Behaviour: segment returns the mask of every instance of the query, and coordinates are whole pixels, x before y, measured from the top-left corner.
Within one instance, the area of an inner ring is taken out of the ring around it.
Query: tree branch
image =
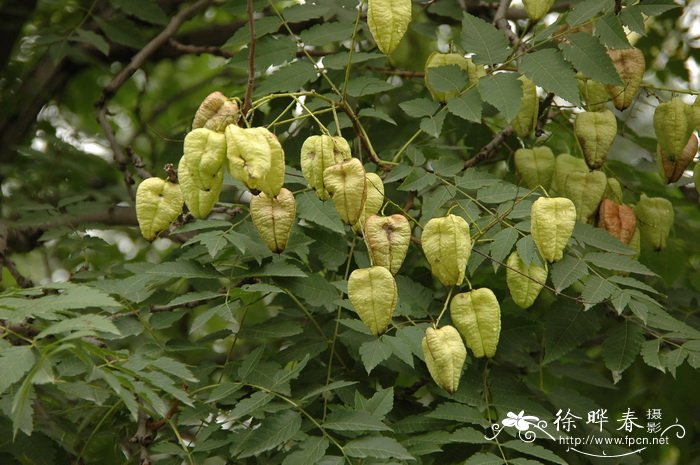
[[[208,45],[198,45],[184,44],[171,37],[168,42],[173,48],[183,53],[199,55],[204,54],[209,54],[229,59],[234,57],[233,53],[225,51],[221,47]]]
[[[517,44],[519,40],[518,36],[511,30],[510,26],[506,17],[511,0],[500,0],[499,5],[494,16],[493,22],[496,27],[504,32],[513,46]]]
[[[508,137],[512,135],[514,131],[512,127],[509,126],[495,134],[492,140],[479,151],[477,155],[465,161],[463,169],[467,169],[474,166],[479,163],[492,157],[496,154],[500,147]]]
[[[243,118],[245,119],[252,106],[252,96],[254,88],[255,72],[256,72],[255,59],[256,40],[255,35],[255,26],[253,4],[253,0],[247,0],[247,16],[250,34],[250,42],[248,45],[248,77],[245,96],[242,111]]]

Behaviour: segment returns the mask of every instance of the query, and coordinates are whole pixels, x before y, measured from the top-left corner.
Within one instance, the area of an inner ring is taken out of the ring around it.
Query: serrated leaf
[[[426,78],[430,86],[434,91],[447,93],[452,92],[458,92],[466,86],[468,81],[467,72],[456,65],[444,65],[446,66],[431,67],[427,69]]]
[[[381,389],[376,392],[368,401],[361,397],[362,401],[356,406],[374,415],[383,419],[386,415],[390,413],[393,408],[394,402],[394,390],[392,386],[391,388]]]
[[[311,437],[300,444],[299,449],[286,456],[281,465],[312,465],[317,463],[324,455],[329,446],[329,441],[324,437]]]
[[[517,78],[516,73],[499,73],[485,76],[479,79],[477,87],[482,99],[496,108],[509,121],[513,119],[520,109],[520,104],[522,97],[522,83]]]
[[[588,270],[587,266],[581,258],[574,257],[570,255],[565,255],[563,259],[553,264],[551,268],[551,278],[555,288],[559,292],[569,287],[587,274]]]
[[[233,420],[245,417],[257,411],[274,399],[274,395],[263,391],[259,391],[254,393],[249,397],[239,401],[231,412],[229,418]]]
[[[0,394],[2,394],[11,386],[15,383],[21,380],[23,376],[33,368],[36,358],[31,346],[14,346],[2,349],[0,352],[0,373],[3,373],[0,377]]]
[[[93,20],[97,23],[98,27],[103,31],[108,39],[112,42],[132,48],[139,49],[145,46],[146,42],[142,35],[140,30],[130,21],[126,20],[113,20],[107,21],[97,16],[93,16]]]
[[[575,72],[565,60],[560,52],[554,49],[546,49],[527,54],[523,57],[519,70],[537,85],[543,88],[547,91],[555,94],[577,106],[580,106],[580,99]]]
[[[300,414],[292,410],[287,410],[265,418],[259,428],[255,429],[246,437],[242,444],[238,444],[241,450],[238,456],[240,458],[252,457],[274,448],[286,442],[294,436],[299,430],[301,426],[301,419]]]
[[[399,442],[392,438],[379,436],[356,439],[348,442],[344,448],[346,453],[349,457],[364,458],[370,457],[375,458],[388,458],[402,460],[414,460],[414,458]]]
[[[345,230],[343,225],[335,209],[330,202],[321,202],[315,194],[307,191],[296,196],[297,208],[297,214],[299,218],[321,226],[337,233],[344,234]]]
[[[517,241],[516,245],[516,249],[521,259],[526,266],[528,266],[533,263],[541,265],[541,261],[538,252],[531,235],[527,235]]]
[[[584,33],[575,33],[567,36],[567,43],[563,43],[559,45],[566,60],[573,64],[576,69],[592,79],[605,84],[616,85],[622,85],[622,82],[606,50],[598,40],[590,34]]]
[[[657,16],[662,14],[671,9],[679,8],[682,6],[671,0],[646,0],[643,2],[641,2],[637,5],[645,15],[652,16]]]
[[[566,18],[567,23],[572,26],[576,26],[585,23],[595,16],[602,10],[606,10],[612,7],[612,0],[587,0],[577,3],[575,6],[568,14]]]
[[[424,132],[436,138],[440,136],[445,119],[447,113],[443,111],[431,117],[426,117],[422,119],[420,125],[420,129]]]
[[[412,368],[414,367],[413,360],[413,355],[410,347],[404,340],[394,336],[383,335],[382,338],[385,343],[390,346],[394,355]]]
[[[361,345],[359,349],[360,355],[365,368],[368,374],[380,363],[386,360],[392,355],[392,351],[391,347],[383,343],[379,338],[375,340],[366,342]]]
[[[317,72],[315,66],[306,61],[298,61],[281,68],[274,72],[272,75],[268,76],[256,87],[254,95],[265,95],[277,92],[288,92],[300,90],[304,85],[317,79]]]
[[[515,228],[507,227],[496,234],[494,237],[490,247],[490,254],[494,261],[493,264],[495,272],[498,268],[498,262],[503,262],[505,258],[509,255],[519,236],[517,231]]]
[[[386,92],[394,89],[395,87],[384,80],[372,77],[360,77],[351,80],[348,84],[347,89],[347,94],[353,97],[358,97],[380,93]]]
[[[35,338],[41,339],[51,335],[76,332],[83,332],[92,334],[103,333],[107,333],[117,335],[121,334],[119,330],[110,319],[100,315],[92,314],[87,314],[74,318],[70,318],[62,320],[55,324],[49,326],[40,332]]]
[[[83,43],[88,44],[93,46],[104,55],[108,55],[109,51],[109,45],[103,36],[98,34],[93,31],[82,29],[77,29],[76,32],[76,40]]]
[[[485,419],[478,409],[467,405],[454,402],[446,402],[439,405],[431,412],[427,413],[426,417],[454,421],[462,423],[470,423],[480,425],[484,425]]]
[[[463,465],[504,465],[503,459],[491,453],[475,453],[465,461]]]
[[[334,412],[329,415],[323,425],[325,429],[340,431],[355,431],[359,432],[370,431],[390,431],[391,429],[378,418],[368,412],[361,410],[354,410],[352,411],[344,411]]]
[[[615,290],[615,286],[608,282],[607,280],[596,275],[591,275],[586,281],[581,296],[586,307],[589,308],[609,298]]]
[[[508,42],[503,32],[481,19],[465,12],[463,16],[462,23],[461,44],[465,51],[475,54],[472,59],[474,63],[479,64],[493,65],[501,63],[507,59],[511,52]]]
[[[602,43],[609,48],[618,49],[630,48],[630,45],[623,27],[618,16],[611,12],[602,17],[596,22],[595,31],[595,35],[599,37]]]
[[[450,99],[447,103],[447,108],[449,112],[459,117],[471,122],[480,123],[481,121],[483,106],[480,96],[477,89],[473,88],[460,95]]]
[[[547,312],[544,325],[545,329],[545,354],[544,363],[548,363],[561,357],[595,334],[600,324],[599,316],[594,312],[585,312],[583,307],[569,302],[564,302],[555,311]]]
[[[620,18],[624,25],[632,31],[644,36],[646,32],[644,22],[643,11],[641,5],[632,5],[624,8],[623,9],[620,14]]]
[[[424,98],[417,98],[399,103],[399,107],[410,117],[419,118],[431,116],[439,109],[440,105],[436,102],[432,100]]]
[[[502,444],[502,446],[528,455],[546,460],[561,465],[569,465],[566,461],[549,450],[537,444],[524,442],[519,440],[511,440]]]
[[[372,118],[381,120],[393,125],[396,126],[397,122],[386,113],[382,111],[378,110],[374,108],[363,108],[358,112],[358,116],[361,117]]]
[[[330,10],[329,6],[310,3],[305,3],[303,4],[293,5],[281,11],[286,22],[291,23],[300,22],[320,17],[326,15]]]
[[[632,258],[628,256],[623,256],[610,253],[605,253],[593,252],[585,255],[584,258],[588,263],[610,270],[635,273],[651,276],[655,276],[656,274],[645,266]]]
[[[351,38],[355,27],[354,22],[326,22],[312,27],[301,32],[300,37],[305,46],[323,46],[333,42],[348,40]]]
[[[613,374],[615,382],[619,381],[621,375],[634,361],[644,341],[644,336],[642,328],[638,325],[625,320],[611,331],[602,346],[602,356],[606,366]]]
[[[168,17],[162,9],[159,4],[151,0],[109,0],[112,4],[126,13],[134,16],[144,21],[159,25],[167,24],[168,20]]]
[[[594,227],[591,225],[577,222],[574,229],[573,234],[574,239],[584,244],[595,247],[599,249],[625,255],[633,255],[635,251],[620,242],[620,241],[602,229]]]

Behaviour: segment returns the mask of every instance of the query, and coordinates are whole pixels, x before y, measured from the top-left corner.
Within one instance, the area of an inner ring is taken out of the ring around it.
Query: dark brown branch
[[[495,134],[492,140],[479,151],[477,155],[465,161],[463,169],[467,169],[476,165],[477,164],[494,156],[508,137],[512,135],[514,131],[510,125],[502,130]]]
[[[371,70],[380,73],[390,75],[394,75],[406,78],[423,78],[426,74],[422,71],[405,70],[390,68],[374,67],[370,67]]]
[[[175,49],[183,53],[199,55],[204,54],[209,54],[226,58],[232,58],[235,54],[228,52],[217,46],[205,45],[198,45],[184,44],[171,37],[169,40],[169,44]]]
[[[544,132],[543,128],[549,119],[549,110],[551,106],[555,96],[555,94],[550,92],[547,95],[540,104],[538,114],[537,123],[535,131],[535,136],[540,137]]]
[[[242,111],[243,117],[246,118],[248,113],[252,107],[252,97],[254,86],[256,68],[255,63],[255,52],[256,46],[254,13],[253,6],[253,0],[247,0],[247,16],[250,35],[250,42],[248,45],[248,77],[245,96]]]

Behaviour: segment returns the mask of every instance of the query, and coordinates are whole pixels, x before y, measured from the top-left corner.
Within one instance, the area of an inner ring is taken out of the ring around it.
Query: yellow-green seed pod
[[[462,54],[454,53],[447,53],[433,52],[426,61],[425,68],[425,76],[424,78],[425,84],[434,100],[441,102],[445,102],[459,94],[462,89],[456,91],[446,92],[438,91],[434,89],[429,80],[429,69],[443,66],[456,65],[461,69],[468,73],[469,69],[469,62]]]
[[[238,103],[236,99],[229,99],[220,92],[216,91],[208,95],[199,106],[192,123],[192,129],[204,128],[223,133],[226,127],[230,124],[236,124],[240,115]]]
[[[630,239],[629,247],[635,251],[634,255],[632,257],[634,260],[638,259],[641,253],[641,235],[640,228],[636,228],[631,240]]]
[[[486,70],[484,64],[475,64],[470,58],[466,58],[467,64],[467,70],[469,82],[471,84],[476,84],[480,78],[486,76]]]
[[[612,97],[615,107],[619,110],[623,110],[629,107],[634,100],[640,87],[646,65],[644,55],[641,50],[634,48],[628,48],[624,49],[610,49],[608,53],[624,85],[607,85],[609,95]]]
[[[668,160],[673,161],[682,156],[683,150],[687,144],[690,136],[694,129],[692,108],[681,100],[679,97],[674,97],[671,101],[659,104],[656,108],[654,113],[653,122],[659,147],[663,150]]]
[[[517,149],[514,155],[514,160],[516,171],[520,176],[524,185],[529,189],[534,189],[541,185],[546,190],[550,189],[555,169],[555,158],[550,148],[546,146],[540,146],[533,149]]]
[[[368,0],[367,21],[371,33],[378,47],[384,54],[389,55],[395,50],[405,33],[411,20],[411,0]]]
[[[601,167],[607,158],[608,152],[617,134],[617,123],[615,115],[610,111],[606,109],[598,112],[582,112],[577,115],[574,124],[574,129],[575,135],[582,148],[587,165],[592,169],[597,169]]]
[[[472,246],[469,227],[466,221],[462,217],[450,214],[444,217],[433,218],[425,225],[421,238],[422,248],[431,268],[432,272],[444,286],[452,286],[461,284],[464,279],[466,267]]]
[[[555,0],[523,0],[526,12],[530,20],[534,21],[538,21],[546,15],[550,10]]]
[[[657,250],[661,250],[666,247],[667,239],[674,222],[674,212],[672,204],[668,199],[660,197],[648,197],[643,193],[635,209],[635,213],[637,217],[637,225],[641,232],[641,238],[644,242],[648,243]]]
[[[693,174],[693,178],[696,190],[700,195],[700,163],[696,163],[694,167]]]
[[[276,253],[281,253],[286,247],[296,215],[296,203],[293,195],[289,190],[282,188],[276,197],[269,197],[264,192],[252,197],[250,204],[250,211],[253,222],[260,235],[270,250]]]
[[[607,187],[605,192],[604,197],[612,200],[618,203],[622,203],[623,197],[622,187],[619,181],[615,178],[610,178],[610,176],[607,180]]]
[[[659,169],[661,175],[668,184],[678,181],[682,176],[684,172],[694,158],[698,151],[698,140],[695,134],[691,133],[690,137],[680,156],[676,157],[675,161],[670,160],[662,148],[657,145],[657,162]]]
[[[365,171],[360,160],[356,158],[352,158],[324,169],[324,184],[341,219],[345,222],[351,225],[357,223],[362,214],[366,197],[367,188],[365,180]]]
[[[500,335],[501,323],[500,305],[494,293],[489,288],[479,288],[469,292],[457,294],[450,303],[450,312],[453,323],[465,339],[467,346],[477,358],[494,356],[496,351]]]
[[[563,252],[574,229],[576,218],[576,208],[571,200],[567,198],[550,198],[540,197],[533,204],[531,208],[531,232],[533,240],[543,258],[549,262],[559,261],[563,256]]]
[[[385,332],[391,320],[397,303],[397,288],[394,278],[388,269],[380,266],[374,266],[369,268],[357,269],[352,272],[348,281],[348,296],[355,310],[363,322],[375,336]]]
[[[508,258],[507,262],[506,277],[506,281],[512,298],[515,304],[524,309],[529,308],[535,301],[543,287],[546,281],[548,272],[546,268],[541,267],[532,262],[529,266],[525,265],[517,251],[514,251]]]
[[[555,171],[552,186],[557,192],[562,193],[564,192],[566,184],[566,180],[570,174],[577,172],[589,172],[588,168],[584,160],[573,156],[569,154],[559,154],[555,160]]]
[[[285,159],[283,150],[276,136],[265,128],[259,127],[243,129],[235,125],[228,125],[225,130],[227,155],[231,175],[244,183],[251,190],[264,192],[272,198],[278,194],[284,182]]]
[[[365,174],[366,188],[366,197],[363,212],[359,220],[352,226],[354,233],[362,234],[366,221],[370,216],[378,213],[384,202],[384,184],[380,177],[375,173],[370,172]]]
[[[525,76],[521,76],[518,78],[522,83],[522,95],[520,108],[514,119],[510,122],[518,137],[523,138],[529,136],[536,127],[539,109],[539,101],[535,84]]]
[[[206,218],[215,204],[218,200],[222,188],[226,157],[226,143],[224,134],[205,128],[197,128],[186,135],[184,143],[184,152],[178,167],[178,179],[184,198],[185,203],[195,218]]]
[[[351,151],[348,143],[344,138],[339,136],[333,137],[325,135],[309,136],[302,145],[300,157],[302,172],[309,186],[313,188],[320,200],[326,200],[330,198],[324,184],[323,175],[325,169],[343,161],[351,158]]]
[[[691,112],[693,124],[692,125],[695,130],[700,131],[700,95],[697,95],[691,107]]]
[[[596,213],[605,193],[607,189],[607,176],[601,171],[593,171],[584,173],[580,172],[573,173],[567,177],[564,195],[573,201],[577,212],[577,219],[582,222],[591,222]]]
[[[137,220],[143,237],[149,241],[154,240],[158,234],[167,229],[172,222],[178,217],[182,210],[184,199],[179,185],[157,177],[152,177],[141,182],[137,189],[135,203]]]
[[[397,274],[406,256],[410,241],[411,233],[410,225],[407,219],[403,215],[395,214],[388,217],[373,215],[368,218],[365,224],[364,235],[372,260],[373,265],[378,266],[382,266],[390,270],[393,275]]]
[[[580,94],[585,102],[587,111],[599,111],[605,109],[607,102],[610,101],[610,96],[606,87],[605,84],[586,78],[580,73],[578,73],[577,78],[578,78],[577,82]]]
[[[431,327],[427,328],[422,343],[423,355],[430,374],[436,384],[449,393],[453,393],[457,391],[466,356],[466,349],[459,333],[453,326],[447,325],[437,329]]]

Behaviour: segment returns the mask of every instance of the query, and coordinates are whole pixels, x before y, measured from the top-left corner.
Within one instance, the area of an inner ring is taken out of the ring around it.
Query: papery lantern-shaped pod
[[[466,348],[458,331],[453,326],[447,325],[437,329],[430,327],[426,329],[426,333],[422,341],[422,351],[430,374],[436,384],[449,393],[453,393],[457,391],[466,356]]]
[[[604,196],[604,198],[610,199],[618,203],[622,203],[623,196],[622,187],[619,181],[615,178],[607,177],[607,187]]]
[[[598,227],[602,228],[625,244],[629,244],[637,228],[637,223],[636,216],[633,209],[626,205],[617,203],[609,199],[605,199],[600,203],[599,214]]]
[[[461,335],[465,338],[467,346],[477,358],[494,357],[500,336],[501,324],[500,306],[494,293],[489,288],[479,288],[465,293],[461,293],[454,296],[450,304],[451,319]]]
[[[352,226],[354,232],[356,233],[363,234],[364,227],[367,219],[371,216],[377,214],[381,208],[384,202],[384,184],[380,177],[375,173],[370,172],[365,174],[366,188],[366,197],[363,211],[358,222]]]
[[[248,128],[244,129],[234,125],[228,125],[225,131],[227,156],[229,164],[229,169],[233,177],[243,182],[251,191],[262,191],[272,198],[278,194],[284,182],[285,161],[284,152],[276,136],[264,127]]]
[[[641,85],[642,80],[646,65],[644,55],[641,50],[634,48],[628,48],[624,49],[612,49],[607,51],[623,83],[622,85],[608,85],[607,88],[615,106],[619,110],[623,110],[629,107],[632,103]]]
[[[641,239],[651,245],[657,250],[661,250],[666,247],[667,239],[674,222],[674,212],[672,204],[668,199],[660,197],[648,197],[643,193],[635,208],[635,212],[637,217],[637,225],[641,232]]]
[[[582,112],[577,115],[574,124],[574,129],[575,135],[582,148],[587,165],[593,169],[597,169],[601,167],[607,158],[608,152],[617,134],[617,123],[615,115],[610,111],[606,109],[598,112]]]
[[[253,222],[256,228],[270,250],[276,253],[281,253],[286,247],[296,215],[296,205],[294,196],[289,190],[282,188],[276,197],[270,197],[263,192],[252,197],[250,204],[250,211]]]
[[[523,0],[523,2],[528,18],[534,21],[538,21],[546,15],[550,10],[555,0]]]
[[[230,124],[236,124],[240,116],[239,107],[237,100],[228,98],[220,92],[216,91],[208,95],[202,102],[197,110],[192,123],[192,129],[204,128],[223,133],[226,127]]]
[[[508,258],[507,262],[506,277],[506,281],[512,298],[515,304],[524,309],[529,308],[535,301],[544,286],[548,273],[547,269],[534,263],[527,265],[523,262],[517,251],[513,251]]]
[[[684,172],[694,158],[698,151],[698,140],[695,134],[691,133],[690,137],[681,154],[674,161],[669,159],[663,149],[657,145],[657,160],[661,174],[667,183],[676,182],[681,178]]]
[[[139,185],[136,192],[135,205],[137,220],[143,237],[147,240],[151,241],[155,239],[159,233],[167,229],[172,222],[178,217],[182,210],[184,199],[179,185],[157,177],[153,177],[144,180]]]
[[[372,260],[373,265],[378,266],[382,266],[390,270],[393,275],[397,274],[406,256],[410,242],[411,232],[410,225],[406,217],[400,214],[395,214],[387,217],[375,215],[370,216],[365,223],[364,235]]]
[[[541,185],[546,190],[550,189],[555,169],[555,158],[550,148],[546,146],[540,146],[533,149],[517,149],[514,155],[515,169],[522,179],[524,185],[529,189],[534,189]]]
[[[433,99],[440,102],[444,102],[458,95],[460,91],[443,92],[435,90],[429,80],[429,75],[428,70],[431,68],[453,65],[457,66],[461,69],[468,73],[470,61],[461,54],[455,53],[448,53],[432,52],[426,61],[425,68],[425,74],[424,81]]]
[[[450,214],[444,217],[433,218],[425,225],[421,238],[422,248],[431,268],[432,272],[444,286],[452,286],[461,284],[464,279],[466,267],[472,246],[469,227],[466,221],[462,217]]]
[[[363,213],[367,190],[367,184],[365,178],[365,170],[358,158],[352,158],[324,169],[324,183],[327,190],[330,195],[336,210],[343,221],[351,225],[357,223]]]
[[[357,269],[352,272],[348,281],[348,296],[352,305],[362,321],[370,330],[372,334],[376,336],[386,331],[394,312],[397,302],[397,287],[393,276],[387,268],[380,266],[374,266],[369,268]]]
[[[573,173],[567,177],[564,191],[564,195],[573,201],[579,221],[588,222],[592,220],[607,189],[607,176],[601,171],[584,172],[579,172]]]
[[[693,178],[696,190],[700,195],[700,163],[696,163],[694,167],[693,174]]]
[[[203,127],[192,131],[185,137],[183,155],[178,166],[178,179],[184,198],[185,203],[195,218],[206,218],[215,204],[218,200],[222,188],[226,157],[226,142],[223,134]]]
[[[339,136],[316,135],[308,137],[302,145],[300,158],[302,173],[308,184],[316,193],[319,199],[326,200],[330,198],[329,194],[326,190],[323,177],[325,169],[336,164],[351,158],[351,150],[347,140]]]
[[[560,260],[563,256],[563,251],[567,244],[575,226],[576,216],[576,208],[571,200],[567,198],[552,198],[540,197],[531,206],[531,232],[533,240],[543,258],[549,262]]]
[[[524,76],[520,76],[518,79],[522,82],[522,95],[520,109],[512,121],[511,125],[515,131],[516,135],[521,138],[529,136],[536,127],[537,123],[539,108],[539,101],[535,84],[531,80]]]
[[[658,144],[660,148],[664,153],[667,160],[674,161],[682,156],[685,148],[694,129],[694,119],[692,107],[686,104],[678,97],[673,97],[671,101],[659,104],[656,108],[654,112],[653,122]]]
[[[577,73],[577,82],[580,94],[586,105],[586,109],[589,111],[599,111],[605,109],[606,103],[610,100],[610,96],[605,85],[603,83],[584,77],[581,73]]]
[[[557,192],[563,194],[566,186],[566,180],[571,173],[578,172],[588,172],[589,170],[584,160],[573,156],[569,154],[561,154],[555,157],[555,168],[552,186]]]
[[[411,20],[412,12],[412,5],[411,0],[368,0],[367,18],[367,22],[369,26],[370,32],[378,47],[384,54],[389,55],[395,50],[405,33]]]

